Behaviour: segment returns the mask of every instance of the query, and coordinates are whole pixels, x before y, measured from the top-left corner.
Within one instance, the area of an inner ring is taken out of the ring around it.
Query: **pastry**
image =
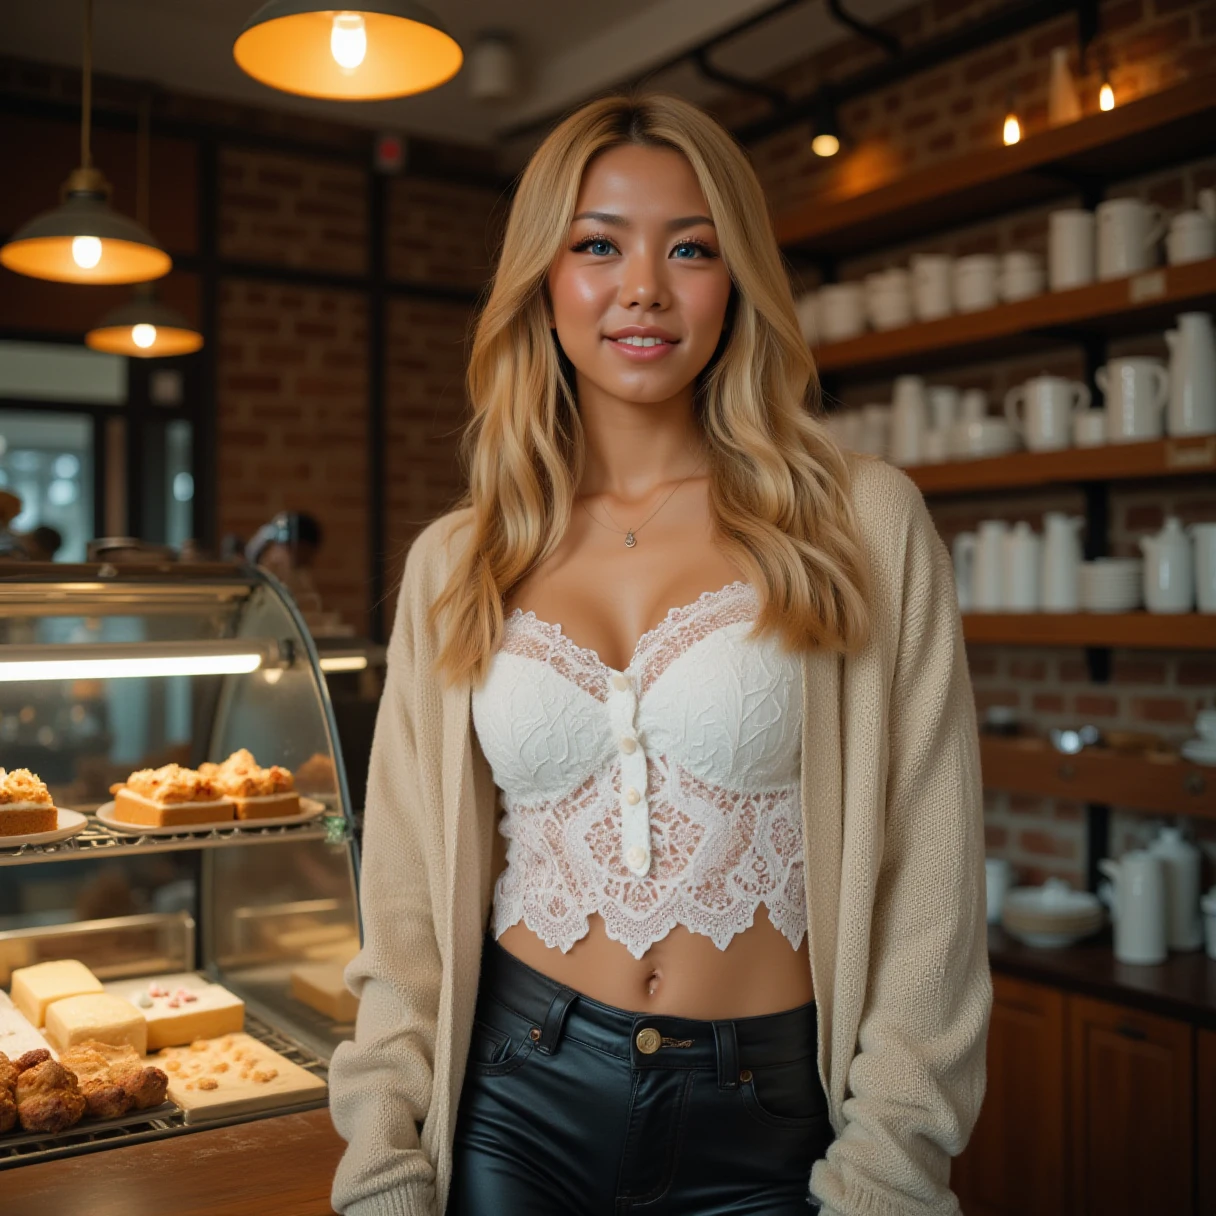
[[[16,1085],[18,1071],[10,1058],[4,1053],[0,1051],[0,1134],[10,1130],[17,1124]]]
[[[114,798],[113,817],[128,823],[157,827],[231,821],[236,813],[233,803],[218,791],[213,781],[199,772],[172,763],[157,769],[146,769],[133,772],[124,783],[111,787]]]
[[[0,767],[0,842],[7,836],[18,836],[55,830],[58,825],[58,812],[45,785],[35,774],[24,768],[9,772]]]
[[[290,990],[293,997],[337,1022],[352,1022],[356,1018],[360,999],[348,990],[343,979],[345,966],[343,962],[329,961],[300,964],[292,970],[290,976]]]
[[[32,1052],[17,1061],[18,1071],[15,1092],[17,1116],[24,1131],[58,1133],[76,1124],[85,1113],[86,1103],[75,1075],[58,1062],[47,1057],[22,1069],[22,1061],[42,1053]]]
[[[141,1010],[111,993],[102,992],[66,998],[51,1005],[47,1013],[46,1035],[49,1041],[61,1052],[85,1040],[92,1039],[112,1045],[130,1044],[142,1057],[147,1049],[147,1024]]]
[[[86,966],[77,960],[54,960],[15,970],[12,974],[11,996],[13,1004],[37,1029],[46,1025],[46,1013],[49,1006],[58,1000],[88,993],[102,993],[102,984]]]
[[[296,769],[295,780],[297,788],[302,792],[332,795],[336,792],[337,779],[333,760],[329,756],[319,753],[314,753]]]
[[[132,1109],[143,1110],[162,1104],[165,1100],[168,1077],[160,1068],[144,1065],[143,1061],[128,1044],[117,1047],[94,1040],[85,1040],[64,1052],[60,1062],[77,1076],[89,1116],[100,1118],[118,1117]]]
[[[152,1051],[193,1041],[242,1031],[244,1023],[245,1002],[220,985],[203,980],[193,973],[178,973],[137,981],[116,981],[106,985],[106,991],[127,1001],[141,1010],[147,1024],[147,1050]]]
[[[291,815],[300,813],[299,796],[295,789],[293,776],[288,769],[275,765],[265,768],[260,767],[248,749],[239,749],[220,764],[207,763],[200,766],[200,773],[213,781],[220,793],[234,801],[237,819],[265,818]]]

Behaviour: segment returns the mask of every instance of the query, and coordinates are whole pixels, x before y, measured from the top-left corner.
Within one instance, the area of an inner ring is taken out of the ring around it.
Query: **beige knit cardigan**
[[[952,1216],[960,1210],[949,1185],[950,1159],[966,1146],[986,1088],[986,1042],[993,995],[987,953],[983,822],[976,720],[950,558],[917,489],[904,473],[878,460],[853,460],[853,496],[872,575],[872,639],[852,658],[812,651],[803,660],[802,792],[811,973],[818,1010],[818,1061],[836,1140],[809,1173],[809,1190],[824,1216]],[[467,513],[455,511],[425,529],[409,553],[390,645],[387,678],[375,731],[367,794],[360,896],[364,947],[345,972],[348,985],[361,999],[354,1040],[338,1045],[329,1074],[334,1126],[349,1143],[333,1181],[332,1203],[347,1216],[441,1216],[450,1187],[454,1125],[470,1039],[483,938],[492,903],[496,791],[471,727],[470,685],[447,686],[432,670],[438,642],[426,616],[467,533]]]

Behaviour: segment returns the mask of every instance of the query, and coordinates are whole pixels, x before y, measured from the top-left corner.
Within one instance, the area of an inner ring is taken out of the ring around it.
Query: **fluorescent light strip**
[[[263,663],[262,653],[241,653],[105,659],[23,660],[6,661],[0,652],[0,682],[105,679],[144,677],[244,674],[256,671]]]
[[[365,670],[368,666],[368,659],[366,655],[322,655],[319,660],[321,669],[326,672],[348,672]]]

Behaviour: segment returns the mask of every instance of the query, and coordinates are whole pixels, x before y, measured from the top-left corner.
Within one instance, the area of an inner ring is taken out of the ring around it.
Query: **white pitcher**
[[[1135,964],[1158,964],[1167,959],[1167,909],[1164,864],[1162,859],[1144,850],[1131,850],[1119,862],[1106,858],[1098,860],[1098,868],[1112,880],[1108,902],[1114,922],[1114,955],[1120,962]]]
[[[1004,610],[1016,612],[1038,611],[1040,604],[1041,540],[1026,521],[1019,521],[1005,537],[1001,605]]]
[[[1008,524],[1003,520],[988,520],[979,522],[972,592],[972,605],[976,612],[1000,612],[1003,607],[1004,582],[1002,569],[1005,555],[1005,539],[1008,533]]]
[[[1060,512],[1045,512],[1044,517],[1044,538],[1042,550],[1041,595],[1041,610],[1048,612],[1077,612],[1080,605],[1080,589],[1079,585],[1082,556],[1080,534],[1085,522],[1082,516],[1070,516]]]
[[[1206,434],[1216,432],[1216,333],[1213,328],[1212,314],[1204,312],[1188,312],[1177,316],[1178,329],[1165,331],[1165,337],[1170,349],[1170,387],[1167,420],[1168,433],[1172,435]]]
[[[1216,523],[1194,523],[1187,526],[1186,531],[1194,544],[1194,563],[1197,608],[1200,613],[1216,613]]]
[[[1140,537],[1138,542],[1145,559],[1143,569],[1145,605],[1151,613],[1183,613],[1192,611],[1194,603],[1194,582],[1192,545],[1179,519],[1170,515],[1160,533]]]
[[[975,561],[977,546],[977,534],[971,530],[956,535],[952,543],[952,556],[959,609],[961,613],[973,610],[973,596]]]
[[[901,467],[922,463],[922,438],[928,427],[928,416],[925,383],[921,377],[912,375],[900,375],[894,381],[890,443],[890,460]]]
[[[1176,951],[1189,951],[1201,948],[1204,943],[1204,931],[1200,908],[1201,880],[1201,856],[1199,850],[1185,839],[1177,826],[1162,826],[1148,850],[1163,861],[1165,868],[1167,903],[1167,947]]]

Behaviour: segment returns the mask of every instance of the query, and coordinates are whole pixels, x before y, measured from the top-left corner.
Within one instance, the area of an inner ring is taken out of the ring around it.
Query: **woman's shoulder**
[[[898,534],[906,535],[909,530],[933,525],[921,491],[905,471],[877,456],[846,451],[846,460],[849,468],[851,495],[858,524],[866,538],[882,544]]]
[[[462,507],[443,514],[425,526],[412,542],[407,553],[400,589],[400,597],[403,602],[418,601],[428,604],[445,584],[451,570],[470,534],[473,513],[471,508]]]

